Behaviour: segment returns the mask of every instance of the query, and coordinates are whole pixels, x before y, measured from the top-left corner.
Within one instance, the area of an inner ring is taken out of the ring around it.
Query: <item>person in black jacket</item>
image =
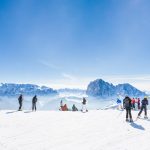
[[[138,114],[138,118],[139,118],[144,108],[145,115],[144,118],[147,118],[147,110],[148,100],[146,96],[142,101],[141,103],[142,103],[141,109],[139,113]]]
[[[37,100],[37,96],[35,95],[32,100],[32,111],[34,111],[35,110],[36,112],[36,106]]]
[[[127,95],[123,101],[123,105],[126,110],[126,121],[134,122],[133,121],[131,111],[132,106],[131,101],[131,100]],[[128,117],[129,115],[130,119],[129,121]]]
[[[21,94],[18,99],[19,104],[19,108],[18,111],[21,111],[22,109],[23,97],[23,95]]]

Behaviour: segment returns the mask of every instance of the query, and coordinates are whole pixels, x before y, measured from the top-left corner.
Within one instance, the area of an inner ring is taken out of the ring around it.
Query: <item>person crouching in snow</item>
[[[82,110],[80,111],[84,112],[88,112],[87,108],[86,104],[87,106],[87,100],[84,98],[83,97],[82,104]]]
[[[126,121],[134,122],[133,121],[131,111],[132,106],[131,101],[131,100],[127,95],[123,101],[123,105],[126,110]],[[128,117],[129,115],[130,119],[129,121]]]
[[[72,109],[72,111],[78,111],[77,106],[76,108],[75,104],[73,104]]]
[[[146,96],[142,101],[141,103],[142,103],[141,109],[139,113],[138,114],[138,118],[140,118],[140,116],[144,108],[145,114],[144,118],[147,119],[148,118],[147,115],[147,110],[148,100]]]

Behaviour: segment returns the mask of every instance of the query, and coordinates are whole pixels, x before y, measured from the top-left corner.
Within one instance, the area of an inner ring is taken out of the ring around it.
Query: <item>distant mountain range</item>
[[[104,98],[111,97],[119,95],[126,96],[126,95],[134,97],[138,97],[145,96],[146,94],[146,93],[139,90],[131,85],[127,83],[123,84],[119,84],[116,86],[101,79],[97,79],[97,80],[90,82],[90,83],[87,88],[86,94],[89,96],[98,97]]]
[[[129,84],[128,83],[124,84],[119,84],[116,86],[113,85],[113,84],[106,82],[105,81],[101,79],[97,79],[97,80],[90,82],[90,83],[87,88],[87,90],[75,89],[70,89],[68,88],[55,90],[51,88],[44,86],[40,86],[32,84],[21,84],[5,83],[1,83],[0,86],[0,96],[17,96],[20,94],[31,96],[35,95],[46,96],[48,95],[53,96],[60,95],[58,94],[65,95],[70,94],[77,95],[77,94],[81,96],[81,95],[85,96],[87,94],[88,96],[99,97],[104,98],[117,96],[118,94],[123,96],[127,95],[129,96],[140,97],[146,95],[146,93],[141,91]]]
[[[20,94],[29,95],[27,96],[40,95],[57,95],[58,93],[57,91],[51,88],[49,88],[45,86],[40,86],[32,84],[18,84],[4,83],[6,84],[1,83],[0,88],[0,96],[15,96]]]

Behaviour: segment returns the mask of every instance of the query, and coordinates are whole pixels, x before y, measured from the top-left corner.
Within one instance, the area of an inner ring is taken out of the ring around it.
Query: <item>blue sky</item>
[[[0,82],[31,83],[50,86],[56,88],[68,87],[85,88],[90,81],[97,78],[101,78],[114,84],[128,82],[143,90],[150,90],[150,71],[149,67],[150,61],[150,15],[150,0],[0,0],[0,73],[1,71]]]

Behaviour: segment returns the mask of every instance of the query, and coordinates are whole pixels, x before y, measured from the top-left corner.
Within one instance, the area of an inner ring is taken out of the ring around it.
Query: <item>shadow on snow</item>
[[[134,123],[129,124],[134,128],[136,129],[143,130],[144,132],[145,128],[141,125],[137,124],[133,122]]]
[[[6,112],[6,114],[9,114],[17,112],[19,111],[9,111],[11,112]]]

